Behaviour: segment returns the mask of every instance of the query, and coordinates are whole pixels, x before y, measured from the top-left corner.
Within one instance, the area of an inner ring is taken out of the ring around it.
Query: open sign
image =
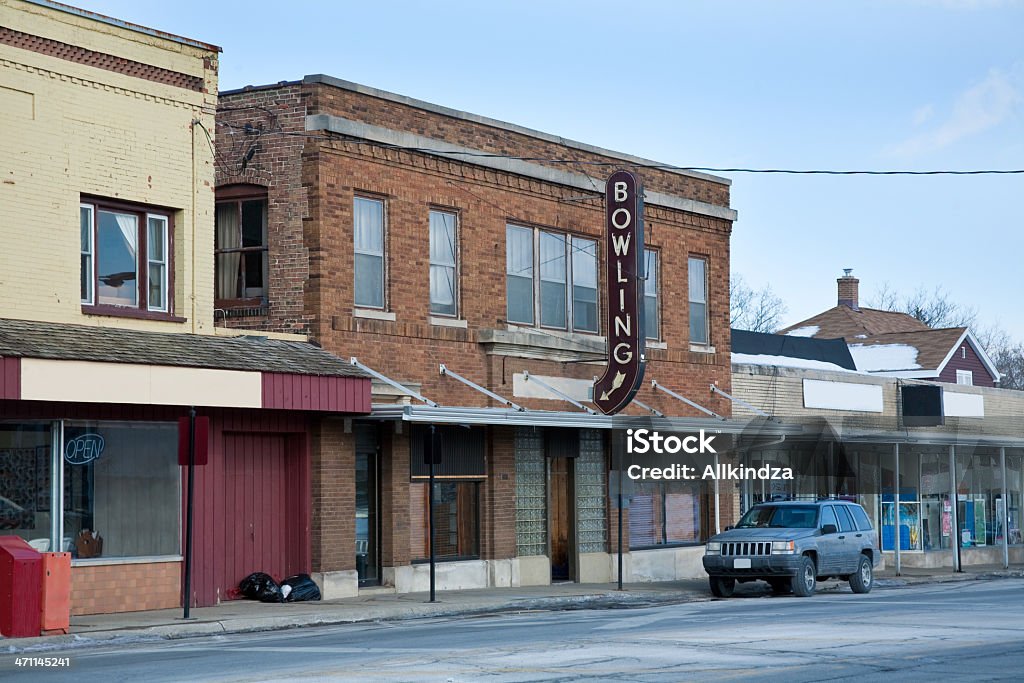
[[[73,465],[83,465],[98,459],[101,455],[105,445],[104,439],[100,434],[88,433],[69,440],[65,445],[64,454],[64,458],[67,463]]]

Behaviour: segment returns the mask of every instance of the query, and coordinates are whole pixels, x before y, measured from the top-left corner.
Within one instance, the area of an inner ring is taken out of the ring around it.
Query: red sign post
[[[643,305],[644,259],[643,206],[641,182],[629,171],[618,171],[610,176],[606,185],[606,211],[605,254],[608,302],[607,315],[608,360],[605,372],[594,384],[594,403],[603,414],[610,415],[618,413],[630,403],[642,383],[645,363],[645,345]]]

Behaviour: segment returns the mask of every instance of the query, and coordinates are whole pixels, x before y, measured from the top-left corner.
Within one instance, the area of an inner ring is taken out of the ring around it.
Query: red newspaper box
[[[71,560],[71,553],[67,552],[51,553],[42,553],[41,629],[45,633],[68,632],[70,624]]]
[[[41,615],[42,564],[41,555],[24,540],[16,536],[0,536],[0,634],[9,637],[31,637],[40,635]]]

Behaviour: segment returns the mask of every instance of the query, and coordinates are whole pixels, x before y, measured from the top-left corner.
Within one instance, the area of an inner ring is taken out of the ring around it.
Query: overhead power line
[[[734,167],[689,166],[619,160],[586,160],[574,158],[523,156],[468,150],[457,150],[404,146],[362,139],[356,139],[326,131],[305,132],[276,130],[262,132],[263,135],[282,135],[323,138],[326,132],[332,137],[356,144],[379,147],[384,149],[437,156],[453,157],[502,159],[528,162],[577,166],[588,166],[604,168],[618,167],[687,172],[808,175],[852,176],[857,175],[880,176],[938,176],[943,175],[958,176],[981,175],[1024,175],[1024,169],[942,169],[938,170],[868,169],[800,169]],[[235,131],[243,131],[243,126],[219,120],[217,124]]]

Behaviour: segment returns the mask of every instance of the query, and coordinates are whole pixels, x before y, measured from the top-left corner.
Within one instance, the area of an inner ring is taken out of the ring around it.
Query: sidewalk
[[[546,586],[438,592],[434,603],[429,603],[427,593],[397,594],[385,588],[365,590],[358,597],[316,602],[268,604],[247,600],[230,601],[214,607],[193,608],[188,621],[183,620],[181,609],[80,616],[71,618],[71,634],[15,639],[0,639],[0,649],[9,653],[102,645],[113,642],[187,638],[196,636],[263,631],[322,625],[523,611],[627,608],[712,600],[705,579],[694,579],[669,582],[628,584],[621,593],[614,584],[557,584]],[[935,583],[1024,576],[1024,569],[980,566],[955,575],[947,569],[930,570],[906,569],[899,578],[891,568],[877,572],[877,587],[882,588],[927,583]],[[818,586],[821,591],[841,590],[847,584],[830,581]]]

